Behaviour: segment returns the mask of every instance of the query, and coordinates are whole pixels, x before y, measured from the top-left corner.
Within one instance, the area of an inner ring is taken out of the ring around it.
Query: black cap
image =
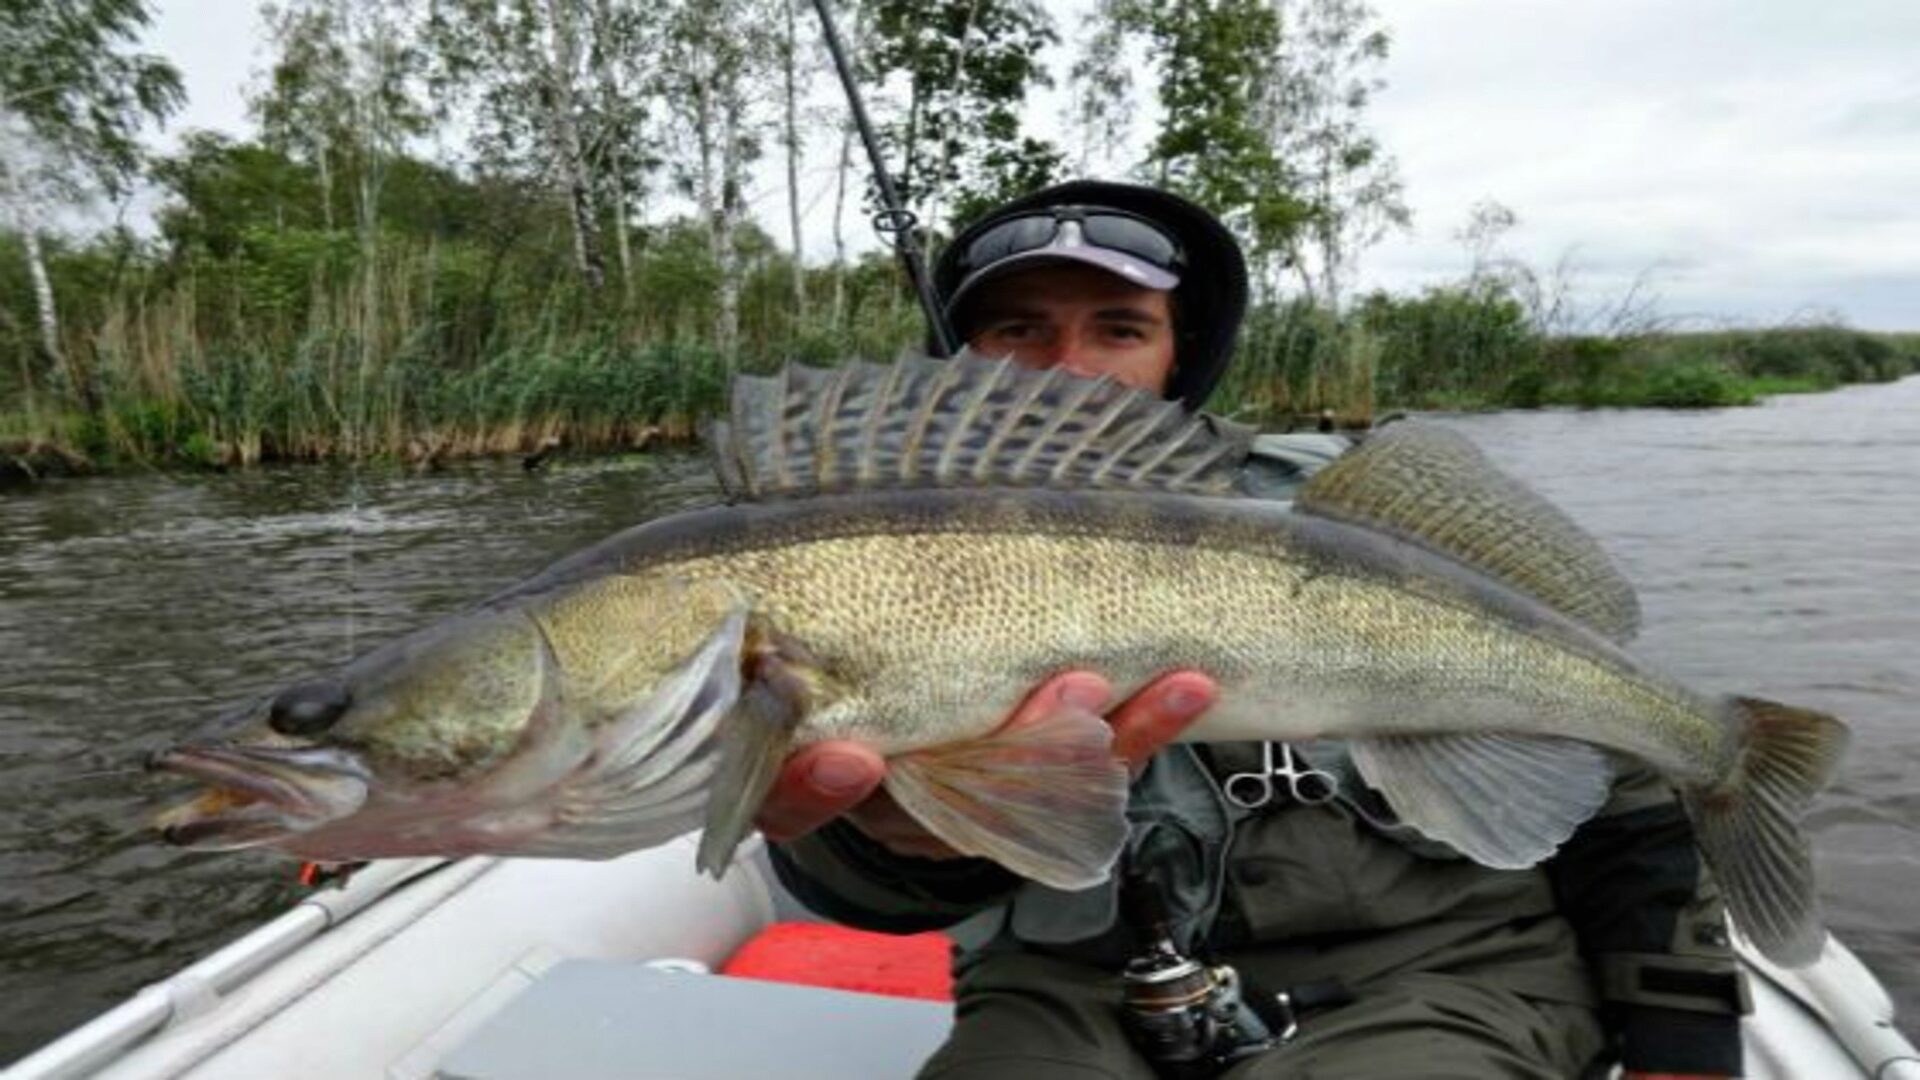
[[[1238,242],[1215,216],[1189,200],[1155,188],[1102,181],[1081,180],[1056,185],[1007,202],[974,221],[945,247],[935,269],[934,285],[944,307],[979,278],[1003,268],[995,264],[964,276],[960,258],[975,237],[1004,220],[1051,207],[1105,207],[1142,217],[1157,224],[1178,241],[1184,255],[1184,267],[1172,292],[1177,315],[1176,361],[1165,396],[1195,410],[1205,402],[1227,369],[1248,301],[1248,271]]]

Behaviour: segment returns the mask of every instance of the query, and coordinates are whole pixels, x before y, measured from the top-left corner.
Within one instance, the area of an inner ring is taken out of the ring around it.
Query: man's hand
[[[762,807],[756,823],[768,838],[779,843],[799,838],[841,816],[887,848],[899,854],[928,858],[956,858],[960,854],[924,829],[879,788],[886,776],[885,760],[870,749],[851,741],[817,743],[791,755]],[[1114,730],[1113,751],[1137,773],[1155,753],[1178,736],[1216,701],[1218,689],[1212,678],[1195,671],[1175,671],[1154,680],[1107,715]],[[1064,709],[1100,714],[1113,695],[1111,683],[1093,672],[1075,671],[1053,676],[1034,690],[1006,721],[1007,726],[1034,722]]]

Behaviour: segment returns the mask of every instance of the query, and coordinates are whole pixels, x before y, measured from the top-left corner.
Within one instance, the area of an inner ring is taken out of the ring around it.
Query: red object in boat
[[[944,933],[932,932],[904,936],[870,932],[828,924],[791,922],[772,924],[742,946],[721,968],[724,975],[944,1002],[952,1000],[951,941]]]

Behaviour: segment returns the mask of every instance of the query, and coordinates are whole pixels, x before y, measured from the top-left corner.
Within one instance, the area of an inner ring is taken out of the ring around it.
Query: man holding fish
[[[817,911],[892,931],[950,925],[963,944],[957,1030],[928,1075],[1150,1075],[1118,1021],[1115,972],[1136,946],[1117,916],[1120,876],[1156,885],[1167,954],[1224,956],[1257,1002],[1290,1001],[1300,1037],[1232,1065],[1243,1075],[1555,1076],[1576,1074],[1608,1046],[1639,1076],[1735,1074],[1743,996],[1728,955],[1726,911],[1759,953],[1787,967],[1812,963],[1824,946],[1802,813],[1837,770],[1847,731],[1834,717],[1756,698],[1705,695],[1657,674],[1624,650],[1640,619],[1632,588],[1577,525],[1446,429],[1411,422],[1386,426],[1348,454],[1325,453],[1193,412],[1222,373],[1246,299],[1244,266],[1229,233],[1191,203],[1143,188],[1075,183],[1012,204],[956,238],[938,274],[958,326],[989,353],[741,376],[710,442],[727,501],[641,523],[467,609],[230,713],[152,760],[205,786],[155,821],[167,842],[203,848],[269,847],[315,861],[476,853],[608,859],[700,829],[699,869],[721,875],[758,821],[790,886]]]
[[[1488,869],[1408,830],[1330,743],[1297,758],[1292,747],[1243,743],[1169,746],[1220,698],[1216,681],[1196,669],[1164,672],[1116,704],[1113,685],[1095,671],[1065,671],[1041,683],[1005,723],[1011,729],[1065,713],[1102,714],[1135,777],[1127,862],[1163,883],[1187,948],[1228,958],[1260,993],[1286,989],[1305,1010],[1298,1038],[1233,1066],[1231,1076],[1572,1076],[1609,1057],[1638,1077],[1734,1075],[1740,1071],[1739,1016],[1744,1004],[1717,892],[1703,871],[1686,815],[1662,782],[1645,770],[1623,772],[1602,812],[1534,869]],[[1128,947],[1112,885],[1071,893],[1024,881],[988,860],[966,857],[926,829],[882,789],[888,762],[863,742],[827,740],[789,757],[759,815],[785,882],[822,915],[896,933],[950,926],[962,943],[957,1031],[922,1075],[943,1078],[1022,1076],[1147,1077],[1153,1073],[1122,1027],[1116,978]],[[1198,408],[1225,370],[1246,301],[1246,269],[1232,236],[1198,206],[1152,189],[1081,181],[1044,191],[991,212],[947,247],[937,278],[955,325],[977,353],[1119,382]],[[1263,494],[1284,499],[1327,457],[1326,440],[1259,439],[1246,467]]]

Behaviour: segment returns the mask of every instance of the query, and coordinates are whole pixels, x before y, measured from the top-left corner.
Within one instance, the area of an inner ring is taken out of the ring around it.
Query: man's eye
[[[1025,340],[1033,335],[1034,329],[1033,324],[1021,323],[1008,323],[994,327],[990,333],[992,337],[1005,340]]]
[[[1119,340],[1132,342],[1144,340],[1146,335],[1139,327],[1123,324],[1108,327],[1107,333],[1109,337]]]

